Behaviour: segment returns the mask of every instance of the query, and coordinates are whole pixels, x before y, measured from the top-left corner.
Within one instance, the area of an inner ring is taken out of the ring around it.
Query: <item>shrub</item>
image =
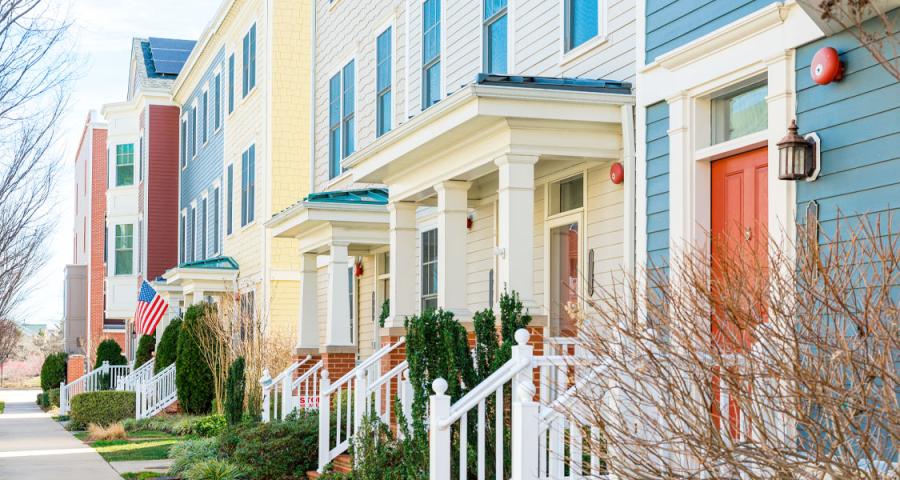
[[[40,397],[39,404],[41,408],[45,410],[50,408],[50,406],[49,393],[45,391],[40,394],[39,399]]]
[[[123,365],[127,364],[127,359],[122,353],[121,346],[114,339],[106,339],[99,343],[96,352],[96,359],[94,367],[95,368],[102,366],[103,362],[106,361],[111,365]]]
[[[177,347],[178,339],[181,329],[182,320],[179,317],[171,321],[163,333],[156,351],[156,355],[154,361],[154,374],[159,372],[176,361],[177,353]]]
[[[185,312],[181,329],[177,342],[176,367],[176,385],[179,404],[186,412],[196,414],[208,413],[211,409],[212,402],[214,397],[214,381],[212,372],[205,360],[199,344],[191,332],[196,328],[201,321],[207,307],[202,305],[193,305]]]
[[[135,353],[135,361],[134,368],[137,369],[152,359],[152,355],[155,348],[155,335],[142,335],[139,341],[138,347]]]
[[[66,381],[67,371],[67,354],[63,352],[48,354],[43,363],[40,374],[41,386],[42,390],[46,391],[52,388],[58,388],[61,382]]]
[[[169,451],[170,457],[173,461],[168,473],[171,476],[177,477],[182,475],[192,466],[201,462],[217,459],[218,446],[218,442],[216,438],[202,438],[198,439],[187,440],[179,443],[173,444]]]
[[[307,471],[316,469],[318,458],[318,412],[303,412],[299,413],[296,420],[291,420],[258,424],[241,424],[226,431],[220,441],[220,452],[230,461],[246,467],[248,478],[263,480],[272,480],[288,478],[304,478]]]
[[[241,422],[244,410],[245,378],[245,362],[243,357],[238,357],[229,367],[226,385],[225,412],[226,420],[229,425],[234,425]]]
[[[193,432],[204,437],[210,437],[217,436],[224,432],[228,424],[227,423],[224,415],[211,415],[198,419],[192,428]]]
[[[106,426],[99,425],[95,423],[89,423],[87,429],[89,441],[125,439],[127,436],[126,431],[121,422],[117,422]]]
[[[47,391],[48,399],[48,403],[50,407],[59,407],[60,403],[60,388],[53,388]]]
[[[209,460],[197,464],[191,467],[184,475],[184,480],[237,480],[245,477],[242,469],[236,465],[220,460]]]
[[[98,391],[79,394],[72,398],[70,415],[71,419],[70,425],[71,429],[82,429],[91,423],[106,426],[129,418],[133,418],[135,414],[135,393],[127,391]]]
[[[43,392],[39,392],[41,393],[37,393],[36,399],[36,403],[38,406],[42,406]]]

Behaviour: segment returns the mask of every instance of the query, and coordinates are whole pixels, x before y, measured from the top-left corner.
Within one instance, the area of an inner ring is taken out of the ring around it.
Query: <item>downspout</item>
[[[315,178],[315,165],[316,161],[315,150],[316,139],[315,135],[316,117],[316,76],[317,54],[316,32],[317,30],[317,0],[312,0],[312,21],[310,30],[312,50],[310,61],[310,99],[309,103],[310,107],[309,144],[309,186],[308,193],[312,193],[316,191]]]
[[[625,215],[624,222],[625,229],[624,234],[624,267],[627,274],[633,277],[635,273],[636,253],[636,222],[635,199],[637,174],[635,152],[635,135],[634,104],[623,104],[621,108],[621,123],[623,143],[623,159],[625,175],[624,190],[624,211]]]

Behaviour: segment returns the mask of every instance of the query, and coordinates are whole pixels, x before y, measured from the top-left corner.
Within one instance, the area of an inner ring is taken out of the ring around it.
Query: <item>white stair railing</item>
[[[533,347],[528,345],[529,333],[521,329],[514,334],[518,346],[513,347],[511,359],[454,404],[446,393],[448,386],[444,379],[437,379],[433,385],[434,392],[429,401],[429,479],[434,480],[450,480],[454,455],[456,459],[459,478],[467,478],[469,474],[469,436],[474,432],[476,459],[477,478],[511,478],[515,480],[570,479],[588,477],[603,477],[600,460],[590,445],[599,440],[599,430],[585,427],[591,425],[572,412],[578,411],[574,394],[576,388],[595,387],[596,377],[593,373],[599,362],[574,355],[533,356]],[[488,450],[487,429],[492,422],[494,426],[494,445]],[[505,452],[505,427],[509,429],[511,442],[509,459]],[[452,452],[453,430],[466,433],[457,435],[459,451]],[[540,379],[540,401],[534,401],[537,391],[534,379],[537,372]],[[510,402],[510,419],[508,427],[504,418],[506,402]],[[493,418],[487,418],[491,399],[494,403]],[[471,432],[468,423],[474,416],[475,427]],[[510,396],[504,392],[507,383],[511,383]],[[582,438],[585,430],[591,431],[588,439]],[[503,472],[506,464],[510,465],[510,472]],[[487,471],[492,463],[493,471]]]
[[[316,376],[323,366],[323,362],[319,361],[311,366],[301,375],[294,379],[293,375],[301,367],[311,362],[312,356],[307,357],[290,365],[274,378],[270,378],[266,370],[260,381],[263,393],[261,418],[264,423],[273,420],[282,420],[295,410],[301,409],[305,410],[317,408],[319,399],[318,395],[319,387]]]
[[[404,396],[403,392],[408,391],[408,375],[402,375],[407,369],[404,362],[391,368],[385,373],[390,354],[405,344],[405,338],[401,338],[398,342],[381,348],[332,384],[327,370],[322,369],[319,392],[319,454],[318,471],[322,472],[331,461],[348,450],[355,433],[360,427],[370,405],[374,405],[378,416],[388,423],[390,422],[392,405],[397,397],[404,399],[402,408],[407,412],[411,403],[411,394]],[[332,408],[335,412],[334,423],[331,417]]]
[[[68,415],[70,404],[72,398],[81,393],[97,391],[105,389],[116,390],[120,381],[130,372],[131,368],[129,365],[110,365],[108,362],[104,361],[101,366],[93,370],[70,383],[60,382],[60,406],[59,410],[61,415]]]
[[[176,377],[176,367],[174,363],[165,368],[157,374],[144,383],[136,386],[135,393],[135,398],[136,406],[135,411],[137,419],[152,417],[162,411],[177,400]]]
[[[151,360],[146,362],[136,369],[132,369],[131,372],[126,375],[117,382],[117,390],[134,391],[138,385],[145,383],[153,377],[154,362]]]
[[[272,419],[273,409],[276,418],[284,417],[284,396],[278,394],[284,392],[284,383],[290,383],[294,372],[301,366],[310,361],[311,356],[307,355],[303,360],[296,361],[287,367],[274,378],[271,377],[268,368],[264,369],[260,384],[262,388],[262,408],[261,417],[263,422],[268,422]]]

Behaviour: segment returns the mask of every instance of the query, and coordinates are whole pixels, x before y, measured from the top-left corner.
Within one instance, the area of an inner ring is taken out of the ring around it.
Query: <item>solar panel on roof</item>
[[[151,50],[154,62],[163,61],[174,61],[185,62],[190,54],[190,50],[175,50],[158,49],[154,50]]]
[[[150,57],[153,69],[156,74],[167,75],[175,75],[179,74],[189,56],[196,42],[190,40],[172,39],[153,37],[149,37],[149,43]]]
[[[162,61],[154,60],[154,67],[157,73],[162,74],[179,74],[185,62],[183,61]]]
[[[150,37],[149,40],[151,49],[157,49],[186,50],[191,51],[196,42],[191,40],[173,39],[154,37]]]

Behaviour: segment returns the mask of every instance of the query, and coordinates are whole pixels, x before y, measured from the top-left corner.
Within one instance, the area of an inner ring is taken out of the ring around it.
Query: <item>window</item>
[[[230,54],[228,61],[228,111],[229,113],[233,112],[234,108],[234,94],[235,72],[235,58],[234,54]]]
[[[191,137],[191,155],[192,157],[196,156],[197,152],[197,107],[193,106],[190,113],[191,127],[190,135]]]
[[[355,65],[354,61],[350,61],[342,70],[343,81],[342,102],[342,130],[343,134],[342,159],[350,155],[355,151],[355,130],[354,126],[355,120]]]
[[[583,206],[583,176],[580,175],[562,180],[551,184],[551,197],[550,214],[556,214],[561,213],[580,208]]]
[[[187,163],[187,120],[182,120],[181,125],[181,166],[185,167]]]
[[[243,38],[242,76],[243,84],[243,97],[246,97],[251,90],[255,87],[256,77],[256,24],[254,24]]]
[[[131,275],[133,272],[133,224],[115,225],[115,275]]]
[[[144,147],[144,138],[142,134],[139,140],[139,149],[137,154],[138,156],[138,182],[142,181],[143,177],[143,169]]]
[[[421,289],[421,308],[423,312],[430,309],[437,309],[438,265],[437,228],[423,232],[421,235],[422,240],[421,247],[421,274],[422,278]]]
[[[233,228],[233,182],[234,178],[233,169],[233,164],[227,166],[226,204],[226,232],[228,235],[232,234]]]
[[[196,240],[196,208],[192,207],[190,214],[190,234],[189,261],[193,262],[196,258],[195,252]]]
[[[422,109],[427,108],[440,101],[440,0],[424,0],[423,5],[423,62]]]
[[[508,69],[507,60],[507,0],[484,0],[483,36],[484,40],[484,70],[489,73],[506,73]]]
[[[569,51],[583,44],[587,41],[599,35],[599,0],[565,0],[565,51]]]
[[[218,255],[219,251],[220,223],[220,189],[215,187],[213,195],[213,201],[212,214],[213,218],[212,252]]]
[[[214,110],[214,129],[217,130],[221,127],[221,74],[217,74],[214,79],[213,86]]]
[[[377,70],[376,89],[377,115],[376,136],[380,136],[391,130],[392,126],[392,30],[390,27],[377,37],[376,45],[377,55]]]
[[[713,143],[720,143],[767,129],[767,105],[766,101],[767,89],[767,84],[756,84],[748,87],[740,88],[712,100],[712,115],[713,123],[712,127]]]
[[[116,186],[129,186],[134,184],[134,144],[116,145]]]
[[[255,145],[251,145],[249,149],[242,154],[242,179],[241,202],[241,225],[244,226],[250,223],[254,220],[255,199],[254,197],[255,189]]]
[[[200,252],[198,256],[199,259],[205,259],[207,255],[208,224],[208,199],[203,197],[201,204],[201,219],[200,240],[199,244],[200,248]]]
[[[206,144],[208,140],[208,129],[209,107],[208,97],[209,97],[208,91],[204,91],[202,97],[202,110],[201,108],[202,118],[201,124],[202,132],[202,143]]]
[[[340,72],[331,78],[329,82],[329,178],[333,178],[339,175],[341,171],[340,161],[341,159],[341,136],[340,132],[341,120],[340,98],[341,82]]]
[[[181,216],[180,229],[181,234],[179,240],[180,263],[186,263],[186,240],[187,236],[186,225],[186,214],[182,212]]]

